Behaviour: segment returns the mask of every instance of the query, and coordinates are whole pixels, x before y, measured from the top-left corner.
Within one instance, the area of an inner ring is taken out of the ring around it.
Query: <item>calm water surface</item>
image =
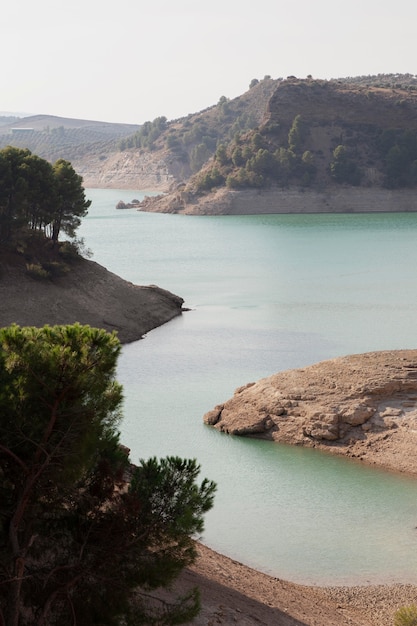
[[[117,374],[125,389],[125,419],[122,426],[122,439],[132,449],[132,459],[171,454],[198,458],[203,474],[219,483],[214,509],[207,516],[203,541],[217,550],[273,575],[301,582],[324,584],[417,580],[417,482],[312,451],[222,435],[202,423],[203,414],[232,395],[236,387],[278,371],[345,354],[372,350],[416,347],[417,293],[417,214],[196,217],[142,213],[132,210],[115,210],[117,201],[144,197],[141,191],[87,190],[93,204],[79,232],[94,253],[93,259],[125,278],[139,284],[157,284],[182,296],[191,311],[152,332],[143,340],[124,347]]]

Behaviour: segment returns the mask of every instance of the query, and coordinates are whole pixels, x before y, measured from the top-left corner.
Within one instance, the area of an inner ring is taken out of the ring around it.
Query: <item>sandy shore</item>
[[[183,592],[196,585],[201,590],[202,608],[200,615],[190,623],[196,626],[214,626],[215,624],[249,626],[275,625],[282,626],[393,626],[393,614],[401,606],[417,603],[417,586],[400,584],[356,587],[319,587],[299,585],[263,574],[215,552],[199,543],[199,556],[195,564],[189,569],[183,572],[176,587],[176,591]]]

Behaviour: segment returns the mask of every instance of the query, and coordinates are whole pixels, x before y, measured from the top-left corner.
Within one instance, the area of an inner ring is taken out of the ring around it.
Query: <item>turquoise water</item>
[[[234,388],[278,371],[353,352],[415,347],[417,308],[417,214],[196,217],[140,213],[134,210],[116,211],[117,201],[143,197],[139,191],[87,190],[93,204],[80,232],[96,261],[136,284],[158,284],[182,296],[190,311],[151,333],[143,340],[124,347],[117,374],[125,389],[125,419],[122,426],[122,439],[131,449],[132,458],[171,454],[198,458],[204,474],[219,483],[214,509],[207,516],[203,541],[217,550],[273,575],[301,582],[342,584],[352,582],[417,581],[417,482],[312,451],[222,435],[202,424],[203,414],[233,394]]]

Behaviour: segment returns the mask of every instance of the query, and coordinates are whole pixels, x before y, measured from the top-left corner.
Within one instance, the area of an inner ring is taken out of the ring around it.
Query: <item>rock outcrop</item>
[[[405,189],[391,190],[379,188],[346,187],[333,185],[328,187],[325,191],[288,189],[247,190],[239,191],[220,189],[204,196],[194,196],[179,189],[165,196],[146,197],[138,206],[140,211],[175,213],[194,215],[239,215],[262,214],[301,214],[411,212],[417,211],[417,196],[414,189]]]
[[[79,323],[101,328],[111,331],[116,330],[121,341],[125,343],[140,339],[144,334],[181,314],[183,299],[154,285],[148,286],[137,286],[117,276],[96,263],[81,258],[70,266],[70,272],[53,280],[35,280],[25,272],[25,268],[4,259],[0,264],[0,326],[7,326],[13,323],[23,326],[36,326]]]
[[[204,416],[204,422],[223,432],[238,435],[254,436],[279,442],[320,448],[331,452],[343,454],[392,469],[417,474],[417,350],[401,350],[368,353],[337,358],[300,369],[285,371],[237,389],[233,397],[224,403],[217,406]]]

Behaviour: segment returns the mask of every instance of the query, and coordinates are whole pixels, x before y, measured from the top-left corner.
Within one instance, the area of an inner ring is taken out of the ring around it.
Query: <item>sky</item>
[[[164,115],[169,121],[196,112],[217,103],[222,96],[232,99],[244,93],[253,78],[296,76],[303,79],[308,75],[323,79],[384,73],[417,73],[417,42],[415,31],[417,4],[408,0],[344,0],[209,0],[204,3],[193,0],[93,0],[5,0],[1,10],[0,47],[1,68],[0,111],[30,114],[45,114],[82,119],[138,124]]]

